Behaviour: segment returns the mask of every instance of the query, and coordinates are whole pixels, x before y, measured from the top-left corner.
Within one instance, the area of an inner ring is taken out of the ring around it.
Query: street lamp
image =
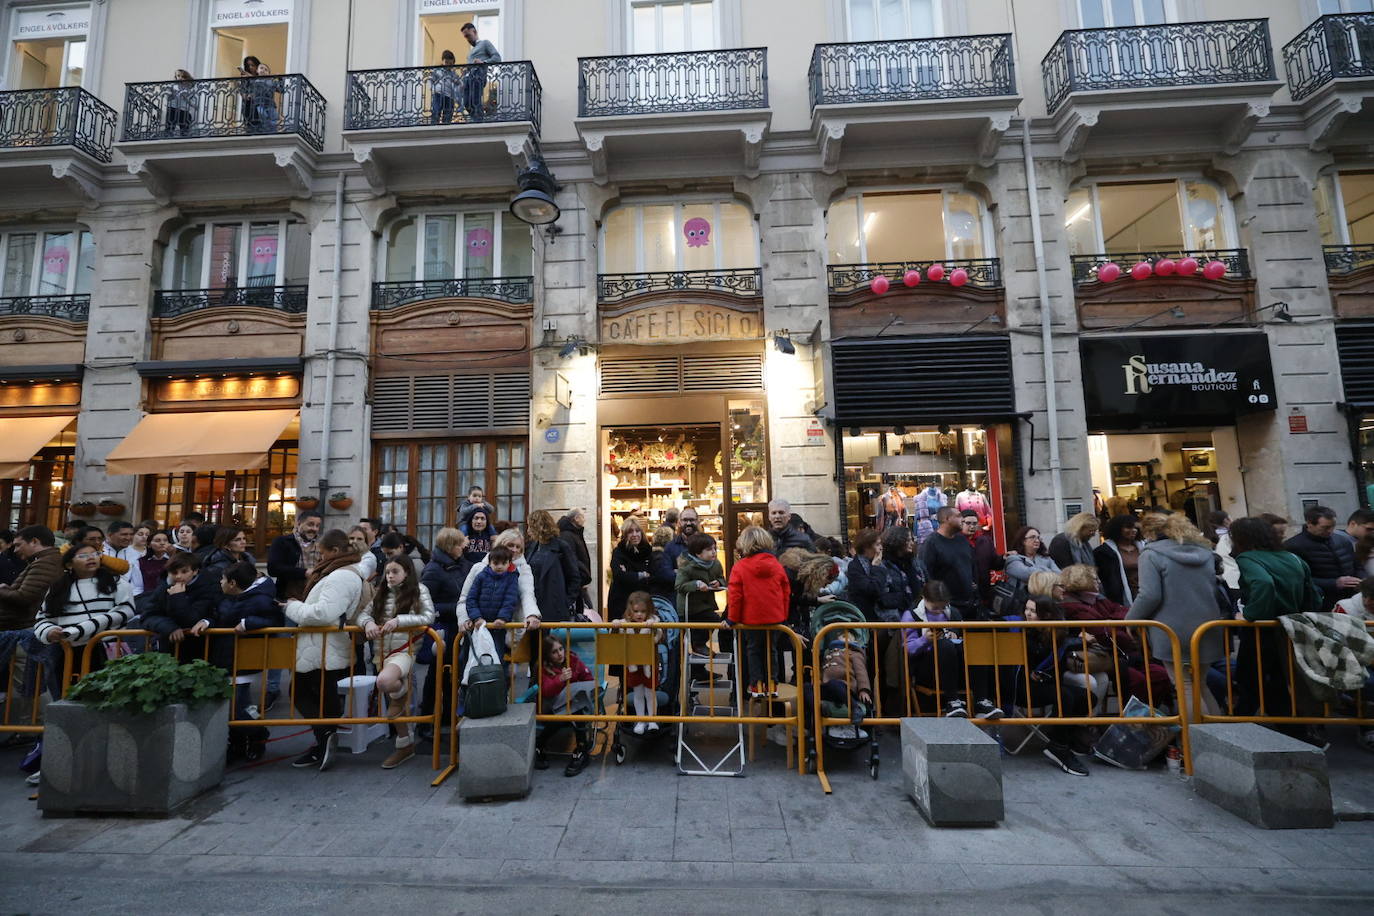
[[[554,200],[557,187],[553,177],[541,158],[532,158],[527,167],[518,174],[517,183],[520,193],[511,201],[509,212],[517,218],[531,225],[546,225],[556,222],[560,215],[560,210]]]

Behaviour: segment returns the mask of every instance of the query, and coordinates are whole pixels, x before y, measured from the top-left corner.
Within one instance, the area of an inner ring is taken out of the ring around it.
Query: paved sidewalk
[[[860,755],[832,758],[833,796],[824,796],[815,777],[784,770],[779,748],[739,779],[676,776],[669,739],[656,752],[619,766],[600,760],[576,779],[563,778],[560,763],[536,775],[534,794],[522,801],[468,805],[457,798],[453,780],[433,790],[428,764],[417,759],[392,772],[379,769],[385,742],[323,774],[291,769],[285,761],[229,772],[224,784],[169,820],[42,819],[16,771],[20,750],[0,750],[0,910],[29,913],[276,913],[311,907],[370,914],[424,907],[432,912],[613,913],[695,913],[747,907],[800,912],[908,912],[928,906],[962,911],[1086,913],[1252,912],[1367,913],[1374,904],[1374,820],[1345,820],[1325,831],[1261,831],[1197,798],[1185,782],[1161,769],[1134,774],[1095,764],[1088,779],[1065,776],[1039,756],[1005,760],[1006,821],[996,829],[933,830],[903,794],[896,741],[886,740],[880,780],[869,780]],[[1373,761],[1334,730],[1333,779],[1345,816],[1374,815]],[[295,751],[304,737],[273,744],[274,755]]]

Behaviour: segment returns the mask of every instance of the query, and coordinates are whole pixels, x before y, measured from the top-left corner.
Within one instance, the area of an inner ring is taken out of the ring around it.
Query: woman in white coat
[[[283,607],[286,618],[301,627],[333,627],[332,632],[299,634],[296,638],[296,708],[303,718],[336,718],[342,714],[342,703],[338,690],[338,681],[349,674],[354,648],[352,636],[341,628],[355,621],[363,600],[365,575],[358,565],[361,558],[343,530],[333,529],[319,537],[320,562],[308,573],[305,601],[286,601]],[[293,767],[316,767],[322,771],[332,765],[336,744],[336,725],[314,725],[316,745],[292,763]]]
[[[505,545],[510,549],[518,576],[519,602],[518,613],[511,623],[526,629],[537,629],[541,622],[541,615],[536,600],[533,573],[523,554],[524,538],[518,529],[510,528],[500,533],[493,541],[493,545]],[[470,589],[477,576],[488,564],[485,560],[473,566],[464,582],[457,605],[456,614],[461,627],[465,633],[474,623],[467,618],[466,603]]]

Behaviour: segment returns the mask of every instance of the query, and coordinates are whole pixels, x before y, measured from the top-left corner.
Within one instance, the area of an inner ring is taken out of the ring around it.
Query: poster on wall
[[[1213,333],[1084,340],[1081,345],[1085,404],[1090,428],[1116,429],[1177,427],[1233,424],[1239,414],[1276,409],[1277,403],[1267,338],[1263,333],[1217,334]]]

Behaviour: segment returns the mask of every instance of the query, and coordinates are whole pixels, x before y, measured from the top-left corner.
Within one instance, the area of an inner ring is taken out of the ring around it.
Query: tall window
[[[89,293],[94,265],[94,241],[90,232],[73,229],[62,229],[47,232],[23,231],[0,233],[0,297],[69,295]]]
[[[1173,21],[1177,18],[1174,0],[1079,0],[1081,28],[1108,28],[1160,24]]]
[[[929,38],[941,35],[943,30],[941,0],[847,0],[846,9],[849,40],[854,42]]]
[[[31,459],[26,477],[5,481],[0,487],[0,522],[13,531],[31,524],[42,524],[58,532],[67,519],[74,461],[74,432],[69,430],[59,435],[58,444],[50,443]]]
[[[1320,0],[1320,11],[1321,15],[1348,13],[1363,13],[1374,12],[1374,0]]]
[[[843,199],[832,204],[829,210],[827,227],[829,264],[846,264],[889,262],[931,258],[974,259],[987,257],[992,248],[990,232],[982,202],[974,195],[953,189],[907,192],[870,192]]]
[[[261,469],[221,472],[199,472],[145,477],[145,503],[143,517],[154,519],[164,528],[175,526],[189,511],[201,511],[212,524],[232,524],[246,529],[257,558],[263,560],[271,539],[294,528],[298,449],[296,441],[281,440],[270,450],[267,466]]]
[[[480,441],[435,440],[403,443],[378,443],[376,450],[376,514],[431,546],[438,529],[455,524],[459,509],[472,486],[480,486],[496,510],[497,520],[523,521],[526,515],[527,495],[527,443],[522,439],[496,439]]]
[[[7,87],[21,90],[81,86],[84,80],[91,15],[91,4],[63,4],[37,7],[28,6],[12,8],[10,34],[12,40]]]
[[[277,0],[264,4],[257,0],[215,0],[211,10],[210,57],[214,65],[213,73],[205,75],[221,78],[239,77],[243,59],[248,56],[255,56],[275,74],[290,72],[289,52],[290,26],[296,0]]]
[[[169,290],[220,289],[307,285],[309,270],[309,232],[304,225],[284,219],[219,221],[187,227],[176,233],[171,243],[172,255],[164,281],[164,288]]]
[[[453,51],[458,64],[466,63],[469,45],[461,33],[461,26],[470,22],[476,27],[479,39],[490,40],[503,55],[507,52],[502,40],[500,0],[493,0],[485,9],[480,6],[455,2],[422,4],[425,9],[434,8],[436,12],[420,14],[419,28],[419,63],[425,66],[436,66],[440,64],[443,50]],[[446,7],[463,7],[455,12],[442,11]]]
[[[601,253],[602,273],[659,272],[681,270],[709,270],[758,267],[759,263],[758,242],[754,222],[748,208],[733,202],[640,205],[623,207],[610,212],[603,223]]]
[[[1374,172],[1353,172],[1322,176],[1317,187],[1317,211],[1323,245],[1374,245]]]
[[[1201,180],[1176,179],[1162,181],[1119,183],[1105,182],[1074,190],[1068,197],[1065,213],[1065,226],[1071,254],[1150,252],[1223,249],[1234,247],[1235,236],[1225,198],[1217,186]]]
[[[389,283],[425,280],[476,279],[529,276],[532,272],[532,251],[529,225],[503,211],[435,212],[408,216],[393,223],[386,234],[384,276]]]
[[[630,48],[632,53],[644,54],[707,50],[717,48],[719,41],[719,26],[714,2],[710,0],[629,0],[630,22]]]

